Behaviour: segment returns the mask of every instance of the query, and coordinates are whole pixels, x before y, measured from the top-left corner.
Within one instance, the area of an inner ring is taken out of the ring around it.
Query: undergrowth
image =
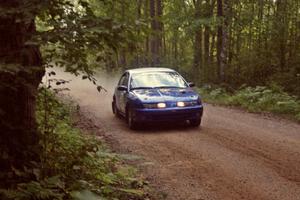
[[[251,87],[242,87],[238,90],[230,93],[223,88],[214,88],[210,86],[199,88],[199,91],[205,102],[224,105],[241,107],[251,112],[256,112],[260,113],[263,112],[267,112],[289,116],[294,119],[300,122],[300,100],[296,96],[292,96],[284,92],[280,88],[276,87],[267,87],[263,86]]]
[[[35,163],[32,168],[16,169],[12,169],[13,173],[18,175],[21,179],[24,177],[24,181],[19,182],[15,187],[10,188],[0,189],[0,199],[34,200],[73,199],[91,200],[98,199],[147,199],[147,187],[145,182],[136,176],[136,170],[124,164],[119,156],[110,152],[101,141],[92,135],[84,134],[78,129],[73,127],[71,114],[76,108],[71,105],[65,105],[58,101],[54,94],[45,89],[41,89],[38,100],[37,116],[41,138],[40,142],[42,147],[40,154],[41,163]]]

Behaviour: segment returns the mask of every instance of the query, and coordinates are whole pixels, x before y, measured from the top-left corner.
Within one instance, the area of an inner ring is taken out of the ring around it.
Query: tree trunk
[[[202,29],[200,28],[195,32],[194,45],[194,65],[195,69],[200,69],[203,67],[201,66],[202,60]]]
[[[213,50],[210,45],[210,40],[212,32],[211,29],[210,24],[206,24],[205,26],[204,35],[204,58],[203,71],[206,83],[209,79],[210,75],[210,69],[212,66],[212,58],[211,58]],[[212,16],[213,16],[213,12],[215,4],[215,0],[206,0],[206,3],[205,16],[207,20],[211,20]],[[213,37],[212,40],[214,39]],[[213,41],[212,42],[213,44]]]
[[[156,33],[157,35],[157,24],[155,4],[155,0],[150,0],[150,10],[151,24],[151,28],[152,32],[150,41],[151,59],[151,65],[156,65],[157,63],[158,52],[157,51],[158,47],[157,46],[157,38]]]
[[[36,99],[38,86],[44,74],[40,52],[38,46],[26,44],[31,38],[36,31],[35,27],[34,16],[30,19],[18,16],[15,14],[9,14],[0,16],[0,119],[0,146],[1,150],[0,161],[0,171],[6,171],[12,166],[21,167],[27,162],[31,160],[37,160],[39,157],[37,153],[38,149],[39,135],[37,130],[35,113]],[[1,10],[7,10],[12,9],[22,10],[20,1],[14,0],[8,1],[1,1],[0,6]]]
[[[255,25],[254,22],[254,18],[253,18],[250,23],[249,27],[248,42],[248,49],[249,51],[253,51],[253,43],[254,43],[253,41],[255,40],[254,35],[255,31],[254,30]],[[251,15],[254,16],[255,16],[255,3],[253,3],[255,2],[251,3]]]
[[[173,57],[177,65],[178,55],[178,32],[177,34],[178,29],[176,30],[175,28],[173,35],[173,42],[172,40],[174,52],[173,55],[175,56]]]
[[[149,50],[150,51],[149,43],[150,43],[149,35],[147,33],[145,40],[144,58],[144,61],[143,61],[146,66],[150,66],[148,65],[152,62],[149,61],[150,57],[149,54],[150,54]],[[149,0],[145,0],[144,3],[144,7],[145,19],[148,19],[149,15]]]
[[[258,35],[259,33],[258,38],[258,56],[261,56],[262,42],[262,37],[263,33],[262,32],[263,20],[264,14],[263,16],[264,6],[264,0],[259,0],[259,9],[258,18],[261,23],[258,26]]]
[[[207,67],[211,64],[210,61],[210,36],[211,34],[210,25],[205,25],[204,36],[204,61],[205,67]],[[206,7],[205,16],[208,21],[212,16],[213,14],[213,10],[215,2],[214,0],[211,3],[211,0],[206,0]]]
[[[141,20],[142,12],[141,13],[142,7],[142,0],[137,0],[137,20]],[[135,56],[135,63],[138,68],[140,65],[140,48],[142,48],[139,44],[138,49],[138,50]],[[140,29],[139,27],[137,31],[138,37],[140,37]]]
[[[197,73],[195,73],[195,77],[196,75],[197,76],[200,71],[202,67],[202,29],[201,25],[198,25],[195,31],[194,46],[194,67]],[[200,4],[201,6],[201,0],[196,0],[194,1],[195,9],[195,15],[194,13],[195,20],[196,20],[200,19],[201,15],[201,10]]]
[[[241,37],[242,29],[241,27],[237,27],[236,30],[236,41],[235,45],[236,47],[236,51],[235,49],[236,54],[235,54],[237,59],[239,60],[241,50],[242,42]],[[241,15],[241,5],[238,5],[236,17],[236,19],[234,20],[238,21],[240,19]]]
[[[219,81],[222,79],[221,74],[221,56],[222,46],[223,40],[222,42],[223,28],[222,24],[223,16],[223,9],[222,0],[217,0],[217,14],[219,21],[218,29],[217,34],[217,60],[218,68],[217,72]]]
[[[277,31],[277,37],[275,43],[276,45],[277,43],[279,44],[278,49],[278,54],[280,69],[283,72],[285,70],[286,64],[286,52],[287,32],[287,27],[288,27],[287,23],[286,14],[287,4],[287,0],[277,0],[276,3],[277,10],[276,11],[276,16],[275,27]]]
[[[231,65],[234,53],[234,47],[235,43],[233,29],[233,21],[235,13],[233,12],[233,8],[227,4],[227,12],[225,18],[225,22],[227,25],[228,32],[227,35],[227,52],[226,58],[227,56],[227,67],[228,69]],[[230,15],[230,19],[229,17]]]
[[[267,5],[267,12],[266,17],[268,20],[266,23],[264,38],[264,49],[267,51],[269,51],[269,36],[270,38],[269,34],[271,31],[272,21],[270,20],[271,16],[272,8],[271,10],[272,6],[272,2],[268,2]]]
[[[127,64],[126,53],[127,52],[125,47],[122,47],[119,54],[120,54],[119,56],[117,65],[124,69],[126,69]],[[125,22],[125,17],[126,19],[125,13],[126,7],[125,9],[126,4],[124,2],[121,6],[121,18],[122,22]]]
[[[228,16],[226,16],[227,11],[228,7],[228,0],[224,0],[224,4],[222,1],[223,0],[218,0],[217,3],[217,13],[218,17],[221,21],[218,27],[218,38],[217,51],[218,69],[219,81],[224,82],[225,80],[225,70],[227,63],[227,55],[226,51],[227,47],[228,31]]]
[[[216,38],[215,40],[216,36],[216,32],[214,31],[212,34],[211,38],[210,51],[210,63],[211,63],[215,62],[214,57],[215,48]]]
[[[162,21],[163,9],[162,0],[156,0],[156,13],[157,27],[156,48],[157,48],[156,51],[158,56],[157,57],[157,61],[156,59],[157,64],[160,64],[161,62],[161,58],[162,58],[164,53],[163,50],[163,29],[164,29]]]
[[[204,62],[205,60],[204,64],[208,66],[210,63],[209,64],[210,60],[209,58],[210,54],[210,47],[209,49],[210,45],[209,43],[210,35],[210,28],[209,26],[205,26],[204,35]]]

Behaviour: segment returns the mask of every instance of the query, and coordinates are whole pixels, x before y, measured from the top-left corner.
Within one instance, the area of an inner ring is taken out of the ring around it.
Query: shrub
[[[251,87],[247,87],[243,86],[241,89],[236,91],[232,94],[228,93],[225,89],[219,88],[214,89],[210,87],[201,88],[199,91],[205,100],[209,102],[228,105],[239,106],[246,109],[251,112],[270,112],[274,113],[291,115],[294,118],[300,121],[300,101],[294,96],[292,96],[284,92],[279,88],[270,88],[263,86]]]
[[[39,96],[38,105],[37,116],[42,137],[41,142],[43,149],[41,152],[41,163],[36,163],[34,168],[13,169],[13,173],[17,174],[21,177],[32,177],[27,179],[11,188],[0,189],[0,199],[15,199],[24,200],[35,199],[39,200],[66,199],[145,199],[145,186],[144,182],[136,177],[134,168],[124,165],[119,156],[110,152],[100,140],[91,135],[85,134],[84,136],[79,129],[73,127],[70,114],[74,111],[74,107],[71,105],[66,106],[59,102],[52,93],[42,88]]]

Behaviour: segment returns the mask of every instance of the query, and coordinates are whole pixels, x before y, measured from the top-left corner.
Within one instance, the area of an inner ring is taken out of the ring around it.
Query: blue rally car
[[[120,79],[113,95],[112,108],[114,114],[118,116],[124,116],[127,121],[129,128],[133,129],[143,122],[157,122],[180,121],[189,121],[190,125],[195,127],[200,125],[203,111],[202,103],[199,95],[192,88],[195,84],[186,82],[181,75],[172,69],[164,68],[140,68],[136,69],[131,69],[124,72]]]

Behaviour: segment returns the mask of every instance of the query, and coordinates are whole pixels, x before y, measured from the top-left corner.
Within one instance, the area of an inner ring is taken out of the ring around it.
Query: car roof
[[[131,74],[139,73],[150,72],[175,72],[175,70],[168,68],[152,67],[146,67],[142,68],[138,68],[126,70],[126,72],[130,73]]]

